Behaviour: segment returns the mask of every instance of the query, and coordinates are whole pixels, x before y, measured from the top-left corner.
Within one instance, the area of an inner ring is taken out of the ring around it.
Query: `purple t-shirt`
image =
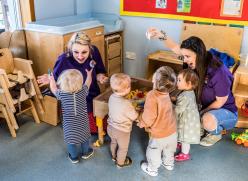
[[[235,100],[233,95],[232,92],[233,76],[229,70],[225,65],[221,65],[220,67],[216,68],[208,67],[207,72],[206,78],[205,79],[205,83],[203,87],[201,98],[201,102],[203,107],[203,109],[207,107],[213,102],[216,100],[216,96],[219,97],[224,97],[228,95],[228,98],[226,102],[221,108],[227,109],[228,110],[232,112],[237,112],[237,108],[235,104]]]
[[[89,93],[87,97],[87,108],[88,112],[93,112],[93,98],[100,94],[100,89],[97,83],[97,79],[96,75],[100,73],[106,73],[106,72],[101,56],[97,47],[93,46],[92,56],[89,56],[87,60],[83,63],[81,64],[76,61],[71,54],[69,56],[65,53],[64,53],[58,57],[58,59],[55,64],[53,71],[53,73],[55,80],[57,80],[59,76],[64,70],[71,69],[75,69],[79,70],[82,74],[85,82],[87,75],[85,69],[89,70],[91,69],[90,65],[90,61],[93,60],[96,62],[95,66],[92,72],[92,82],[90,86]]]

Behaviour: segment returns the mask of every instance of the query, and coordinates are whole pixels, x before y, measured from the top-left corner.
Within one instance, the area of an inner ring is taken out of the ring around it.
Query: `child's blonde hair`
[[[83,78],[83,77],[80,71],[75,69],[69,69],[64,71],[63,71],[61,75],[59,76],[58,81],[57,83],[62,91],[72,93],[78,92],[81,88],[82,90]]]
[[[131,87],[131,79],[129,75],[122,73],[115,73],[117,74],[113,74],[110,79],[110,85],[114,93],[118,94],[116,95],[125,96],[123,95],[127,92],[125,91]]]
[[[156,71],[153,76],[153,80],[154,88],[155,89],[162,92],[170,92],[175,89],[176,85],[176,75],[173,69],[167,66],[163,66],[156,70]]]
[[[184,69],[179,72],[180,75],[181,73],[184,79],[185,79],[186,83],[190,83],[192,87],[192,90],[196,89],[198,85],[199,81],[199,77],[198,76],[193,70],[188,68],[189,69]]]

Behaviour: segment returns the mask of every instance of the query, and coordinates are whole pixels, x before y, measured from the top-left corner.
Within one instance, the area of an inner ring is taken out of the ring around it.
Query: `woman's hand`
[[[215,109],[220,109],[226,102],[228,98],[228,96],[221,97],[217,97],[216,95],[216,100],[213,102],[206,108],[200,111],[200,115],[202,115],[210,110]]]
[[[164,42],[165,47],[169,48],[171,50],[178,55],[181,55],[180,45],[175,42],[174,41],[174,40],[169,37],[166,33],[165,31],[162,31],[156,28],[152,27],[147,30],[147,31],[149,35],[149,38],[154,39],[158,39]]]
[[[100,84],[104,84],[104,83],[108,82],[109,78],[107,77],[103,74],[97,74],[97,81],[101,82],[100,83]]]
[[[48,74],[43,74],[45,75],[38,76],[37,79],[38,84],[40,84],[40,86],[49,84],[50,82]]]
[[[152,27],[147,30],[147,31],[151,39],[158,39],[163,36],[163,35],[160,30],[157,29],[153,27]]]

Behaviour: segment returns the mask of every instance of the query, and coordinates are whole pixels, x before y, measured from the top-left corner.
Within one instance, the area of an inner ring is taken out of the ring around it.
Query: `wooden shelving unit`
[[[178,55],[177,55],[171,51],[158,50],[158,51],[151,53],[147,56],[148,65],[147,68],[146,78],[150,80],[152,79],[152,76],[153,74],[159,67],[164,66],[169,66],[175,70],[176,72],[180,71],[183,67],[183,61],[178,59]]]
[[[112,74],[122,72],[123,56],[123,47],[122,49],[123,43],[122,36],[122,32],[118,32],[110,35],[105,35],[105,66],[107,71],[107,75],[110,77]]]
[[[241,107],[248,98],[248,67],[243,66],[239,66],[241,67],[238,67],[234,75],[233,89],[233,93],[235,97],[237,108],[238,106],[238,121],[236,125],[236,127],[239,127],[248,128],[248,117],[242,115],[241,111]]]

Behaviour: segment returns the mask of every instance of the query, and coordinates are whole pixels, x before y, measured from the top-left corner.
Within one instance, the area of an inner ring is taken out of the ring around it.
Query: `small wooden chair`
[[[0,49],[0,106],[0,110],[3,116],[6,120],[12,136],[17,137],[13,129],[18,129],[19,127],[16,121],[15,116],[27,111],[30,109],[36,123],[40,123],[40,121],[35,107],[33,101],[34,100],[39,109],[44,113],[41,103],[42,96],[34,75],[32,68],[32,61],[19,58],[13,58],[11,53],[9,49]],[[19,93],[18,97],[13,97],[13,88],[15,92]],[[28,92],[25,91],[28,90]]]
[[[16,134],[14,126],[12,122],[11,123],[11,118],[10,118],[7,110],[5,106],[5,105],[0,104],[0,117],[5,119],[6,121],[11,134],[11,136],[15,138],[16,136]]]

